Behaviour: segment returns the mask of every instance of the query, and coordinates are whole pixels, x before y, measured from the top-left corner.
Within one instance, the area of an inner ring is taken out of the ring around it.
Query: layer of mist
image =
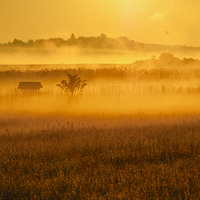
[[[70,38],[67,40],[60,38],[40,39],[36,40],[29,40],[27,43],[17,39],[15,39],[11,42],[0,44],[0,64],[58,64],[62,63],[66,64],[95,63],[112,63],[119,64],[132,63],[138,60],[145,60],[151,58],[151,56],[156,56],[158,57],[161,53],[166,52],[174,54],[181,59],[185,58],[189,58],[200,59],[199,55],[200,49],[199,47],[190,47],[177,45],[175,46],[152,44],[145,44],[133,41],[125,37],[114,38],[110,38],[103,34],[99,36],[95,37],[85,37],[81,36],[78,38],[76,38],[73,33]]]
[[[75,64],[90,63],[88,64],[97,63],[103,63],[107,64],[117,63],[115,64],[124,63],[122,64],[128,63],[132,63],[137,60],[142,60],[146,59],[151,58],[152,53],[146,52],[141,52],[125,50],[121,50],[99,49],[84,49],[73,47],[75,48],[61,48],[33,49],[15,48],[13,52],[7,53],[2,53],[0,60],[0,64],[19,64],[17,65],[24,64]]]
[[[86,67],[79,68],[32,70],[13,70],[1,71],[0,75],[1,77],[0,97],[1,107],[1,114],[8,113],[18,114],[22,113],[27,114],[49,115],[53,114],[64,115],[92,115],[136,115],[172,115],[178,113],[186,113],[190,114],[199,113],[200,91],[200,86],[199,82],[200,72],[197,68],[186,68],[182,67],[165,69],[161,68],[137,69],[129,67],[111,67],[99,68]],[[84,89],[82,94],[70,100],[70,95],[64,93],[60,88],[55,85],[67,78],[67,74],[76,74],[87,81],[87,85]],[[19,81],[39,81],[43,86],[39,92],[22,92],[18,87]]]

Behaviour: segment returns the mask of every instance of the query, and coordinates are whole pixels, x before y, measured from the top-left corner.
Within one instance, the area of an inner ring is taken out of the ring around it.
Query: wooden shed
[[[23,91],[37,91],[41,88],[43,88],[43,87],[41,83],[42,82],[19,82],[18,89],[21,89]]]

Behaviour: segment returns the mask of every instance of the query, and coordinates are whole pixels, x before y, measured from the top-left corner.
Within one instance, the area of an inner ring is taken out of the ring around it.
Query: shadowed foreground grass
[[[14,199],[194,199],[200,199],[200,123],[190,121],[186,123],[151,124],[142,126],[126,126],[106,128],[81,126],[77,129],[72,126],[32,131],[28,133],[6,134],[0,136],[0,152],[2,152],[0,163],[0,196],[2,200],[7,199],[11,200]]]

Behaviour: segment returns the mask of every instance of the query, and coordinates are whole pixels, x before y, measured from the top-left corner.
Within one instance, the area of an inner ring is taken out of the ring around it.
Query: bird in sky
[[[166,31],[165,32],[166,34],[170,34]]]

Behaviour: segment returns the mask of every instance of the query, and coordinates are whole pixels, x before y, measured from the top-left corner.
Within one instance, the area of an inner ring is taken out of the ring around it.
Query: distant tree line
[[[124,36],[123,37],[113,38],[108,37],[104,34],[103,33],[100,35],[95,37],[95,36],[86,37],[82,36],[76,38],[74,34],[70,34],[72,35],[66,40],[62,38],[37,39],[35,40],[31,39],[26,42],[23,41],[19,39],[15,39],[11,42],[4,43],[0,43],[0,47],[30,47],[44,48],[49,46],[49,45],[57,47],[66,47],[75,46],[83,48],[90,48],[111,49],[121,49],[150,51],[153,50],[162,50],[163,52],[172,50],[177,49],[183,49],[188,50],[188,49],[196,51],[196,50],[200,50],[200,47],[189,47],[176,45],[176,46],[152,44],[147,44],[136,42],[133,40],[131,40]]]
[[[35,40],[31,39],[26,42],[23,41],[18,39],[15,39],[11,42],[0,44],[0,46],[19,47],[45,47],[50,44],[55,46],[56,47],[75,46],[77,46],[85,48],[135,48],[138,46],[142,46],[142,44],[136,42],[125,37],[114,38],[110,38],[105,35],[106,34],[101,34],[100,36],[94,37],[95,36],[87,37],[79,36],[81,37],[76,38],[74,34],[71,34],[70,38],[66,40],[59,38],[39,39]]]

